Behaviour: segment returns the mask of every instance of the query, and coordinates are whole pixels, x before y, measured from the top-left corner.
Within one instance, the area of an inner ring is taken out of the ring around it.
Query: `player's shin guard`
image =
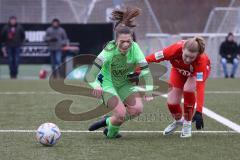
[[[176,121],[181,119],[182,115],[182,110],[180,104],[168,104],[169,111],[170,111],[173,117]]]
[[[184,92],[184,119],[187,121],[191,121],[192,119],[194,109],[195,101],[195,93],[193,92]]]
[[[110,138],[115,138],[118,134],[120,126],[113,125],[110,120],[110,117],[106,119],[106,123],[108,127],[107,137]]]

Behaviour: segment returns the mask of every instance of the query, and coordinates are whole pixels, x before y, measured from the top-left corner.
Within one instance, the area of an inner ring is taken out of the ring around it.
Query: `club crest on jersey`
[[[203,72],[197,72],[196,75],[196,80],[199,81],[203,81]]]

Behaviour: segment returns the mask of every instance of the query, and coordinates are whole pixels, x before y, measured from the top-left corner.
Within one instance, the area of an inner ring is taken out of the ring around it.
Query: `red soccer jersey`
[[[207,78],[209,74],[210,70],[210,61],[207,55],[207,54],[204,53],[198,56],[196,60],[190,64],[185,64],[183,61],[182,56],[183,52],[182,52],[184,41],[182,40],[172,45],[154,53],[147,56],[146,59],[148,63],[155,62],[160,62],[166,60],[170,61],[172,65],[172,67],[177,69],[179,73],[183,75],[184,76],[195,76],[196,78],[197,84],[196,88],[197,92],[197,111],[202,112],[202,108],[204,103],[204,99],[205,81]]]

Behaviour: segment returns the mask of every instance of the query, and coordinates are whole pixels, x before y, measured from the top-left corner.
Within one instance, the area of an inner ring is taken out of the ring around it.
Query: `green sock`
[[[108,127],[108,131],[107,136],[109,138],[115,138],[119,131],[120,127],[121,126],[116,126],[111,124],[110,117],[106,119],[106,123]]]

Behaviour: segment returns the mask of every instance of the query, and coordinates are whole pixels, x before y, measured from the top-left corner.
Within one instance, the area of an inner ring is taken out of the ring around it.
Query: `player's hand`
[[[201,112],[196,111],[193,117],[192,122],[195,122],[196,120],[196,129],[199,130],[204,128],[204,124],[202,114]]]
[[[101,87],[97,87],[93,90],[92,95],[96,97],[96,98],[100,98],[102,96],[103,92],[102,88]]]

